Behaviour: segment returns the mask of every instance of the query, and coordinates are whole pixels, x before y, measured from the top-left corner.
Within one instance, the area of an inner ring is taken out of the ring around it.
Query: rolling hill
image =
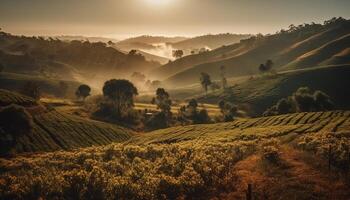
[[[224,142],[258,140],[274,138],[289,138],[289,142],[292,140],[297,139],[309,134],[313,134],[331,132],[339,132],[348,131],[350,127],[350,111],[331,111],[329,112],[299,113],[276,116],[247,119],[238,119],[233,122],[213,124],[203,125],[194,125],[178,127],[174,127],[166,129],[158,130],[142,135],[133,137],[128,143],[135,144],[165,144],[178,143],[186,141],[190,141],[194,142],[198,140],[211,141],[219,141]]]
[[[242,41],[238,44],[229,45],[212,51],[201,54],[187,56],[155,69],[152,74],[163,79],[165,84],[170,87],[174,85],[179,87],[197,82],[200,73],[205,72],[209,73],[213,79],[220,79],[220,66],[226,66],[226,77],[232,77],[246,75],[251,75],[259,73],[258,66],[263,63],[268,59],[273,59],[275,70],[299,69],[325,65],[325,63],[329,64],[349,64],[346,59],[333,59],[340,57],[336,55],[346,55],[346,50],[349,46],[347,36],[350,32],[350,21],[340,18],[329,20],[324,25],[318,24],[309,24],[301,25],[297,27],[291,26],[289,30],[283,30],[275,34],[265,36],[259,35]]]
[[[212,34],[200,36],[173,43],[171,45],[174,49],[189,50],[193,50],[197,49],[198,50],[202,48],[213,49],[215,49],[223,46],[224,45],[229,45],[237,43],[241,42],[240,41],[240,40],[248,38],[252,36],[248,34],[235,34],[228,33],[224,34],[220,34],[212,35]]]
[[[91,80],[91,76],[105,76],[109,74],[115,74],[119,76],[128,75],[135,71],[147,71],[159,66],[159,63],[147,61],[142,56],[125,54],[101,42],[94,43],[78,41],[64,42],[57,39],[45,39],[41,37],[24,37],[12,35],[4,32],[0,32],[0,62],[5,68],[5,72],[37,74],[47,73],[67,79],[74,80],[76,74]]]
[[[10,104],[14,104],[22,106],[29,112],[33,119],[33,129],[27,133],[15,137],[10,134],[12,133],[1,132],[3,131],[0,126],[1,133],[0,140],[2,144],[1,154],[10,154],[34,152],[41,152],[63,150],[70,150],[78,148],[93,146],[104,145],[114,142],[122,142],[127,140],[134,134],[133,131],[117,126],[109,124],[58,112],[53,109],[48,109],[39,103],[32,99],[14,92],[4,90],[0,90],[0,106],[6,106]],[[9,137],[12,142],[9,143]],[[5,149],[5,144],[7,144]]]
[[[59,96],[63,96],[73,98],[75,98],[75,92],[78,87],[81,83],[76,81],[72,81],[62,80],[55,78],[50,78],[43,76],[39,76],[24,74],[10,73],[4,72],[0,74],[0,89],[5,89],[7,90],[20,92],[23,91],[28,83],[33,83],[39,86],[40,90],[44,95]],[[67,87],[63,92],[60,83],[65,83]]]
[[[350,92],[348,88],[350,84],[350,65],[341,65],[339,66],[332,66],[282,72],[274,75],[267,75],[255,77],[253,79],[248,78],[232,87],[227,92],[218,91],[205,96],[197,97],[200,102],[211,103],[216,103],[221,99],[225,99],[239,105],[244,105],[248,108],[247,112],[253,116],[261,115],[265,110],[276,103],[279,99],[288,97],[300,87],[304,87],[306,86],[314,90],[320,90],[328,94],[334,102],[338,109],[350,109],[348,102],[350,101]]]

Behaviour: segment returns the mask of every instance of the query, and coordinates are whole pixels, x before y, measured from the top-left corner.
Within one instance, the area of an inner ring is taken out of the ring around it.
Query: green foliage
[[[211,121],[211,120],[206,109],[202,109],[198,111],[198,104],[196,100],[195,99],[191,99],[188,104],[187,106],[184,106],[180,108],[178,115],[178,121],[183,122],[181,123],[199,124],[203,124],[210,123]]]
[[[164,88],[158,88],[156,92],[156,96],[152,101],[152,103],[157,105],[158,109],[160,109],[165,115],[170,116],[171,114],[171,108],[172,102],[170,98],[170,96],[168,92],[166,92]]]
[[[283,98],[278,101],[277,104],[265,111],[264,116],[278,115],[283,114],[298,112],[308,112],[323,111],[332,110],[334,107],[333,103],[328,95],[321,91],[315,91],[314,93],[307,87],[300,87],[293,95],[287,98]]]
[[[226,122],[234,120],[234,117],[237,116],[238,109],[237,106],[233,105],[230,103],[224,100],[220,100],[222,101],[219,101],[218,105],[220,109],[222,114],[223,114],[224,120]]]
[[[129,81],[127,80],[119,80],[113,79],[106,82],[105,83],[103,89],[103,95],[108,98],[113,102],[113,106],[112,108],[115,112],[117,117],[122,118],[129,110],[133,108],[134,104],[134,99],[133,101],[134,96],[138,94],[137,88]]]

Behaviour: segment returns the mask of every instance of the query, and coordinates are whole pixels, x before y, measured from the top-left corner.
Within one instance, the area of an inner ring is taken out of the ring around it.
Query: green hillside
[[[348,88],[350,84],[350,65],[341,65],[339,66],[332,66],[306,70],[302,70],[290,71],[273,75],[258,76],[252,79],[248,79],[234,86],[229,90],[224,92],[221,90],[198,98],[200,102],[212,103],[216,103],[221,99],[226,99],[236,104],[243,105],[248,108],[247,112],[254,116],[259,115],[268,108],[276,103],[279,99],[288,97],[300,87],[308,87],[314,90],[321,90],[328,94],[334,102],[338,109],[350,109],[348,102],[350,101],[350,92]]]
[[[350,21],[343,19],[333,19],[329,21],[326,21],[324,25],[318,24],[308,24],[297,26],[292,26],[287,30],[282,30],[278,33],[264,36],[258,35],[246,40],[242,40],[239,44],[226,46],[213,51],[207,52],[202,55],[194,55],[188,56],[156,69],[153,74],[163,78],[168,86],[183,86],[194,83],[198,81],[198,77],[201,72],[207,72],[215,79],[220,78],[220,66],[226,66],[226,77],[232,77],[259,73],[258,66],[263,63],[268,59],[272,59],[275,63],[274,67],[276,70],[309,68],[315,66],[322,66],[326,62],[330,63],[329,59],[344,51],[348,48],[347,36],[350,32]],[[349,64],[344,58],[341,63],[337,62],[337,64]]]

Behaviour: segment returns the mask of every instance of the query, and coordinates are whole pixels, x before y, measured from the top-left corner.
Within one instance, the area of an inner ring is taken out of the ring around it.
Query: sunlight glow
[[[161,6],[166,5],[172,2],[174,0],[145,0],[146,2],[152,5],[157,6]]]

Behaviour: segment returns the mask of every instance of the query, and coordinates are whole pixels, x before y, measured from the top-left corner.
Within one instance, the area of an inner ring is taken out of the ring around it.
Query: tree
[[[183,50],[173,50],[173,57],[177,58],[177,59],[181,58],[184,54]]]
[[[139,94],[138,93],[137,89],[130,81],[126,80],[119,80],[113,79],[106,82],[105,83],[103,89],[103,95],[108,98],[113,102],[115,111],[118,117],[123,117],[134,105],[134,96]]]
[[[137,54],[137,50],[133,49],[134,50],[130,50],[128,55],[133,56]]]
[[[293,94],[293,98],[296,103],[297,108],[299,112],[308,112],[315,111],[315,108],[314,99],[310,89],[307,87],[301,87]]]
[[[234,105],[224,100],[220,100],[222,101],[219,101],[218,105],[222,114],[223,114],[224,120],[225,122],[232,121],[237,114],[238,110],[237,106]]]
[[[225,89],[227,88],[227,80],[225,76],[225,73],[226,69],[224,65],[223,64],[220,68],[220,73],[222,80],[222,88]]]
[[[157,97],[153,98],[152,103],[157,105],[157,106],[161,111],[162,112],[167,116],[171,115],[171,107],[172,101],[170,99],[170,95],[166,92],[164,88],[158,88],[156,92],[156,96]]]
[[[13,104],[10,105],[5,107],[1,109],[0,110],[0,126],[5,132],[6,133],[12,134],[16,137],[31,131],[31,130],[33,126],[33,120],[31,115],[26,111],[24,107]]]
[[[41,93],[39,85],[37,83],[30,81],[26,83],[21,90],[21,93],[27,96],[31,97],[36,100],[39,100],[41,95]]]
[[[301,87],[292,95],[287,98],[283,98],[278,101],[277,104],[269,108],[265,111],[263,115],[266,116],[278,115],[283,114],[301,112],[326,111],[334,109],[334,105],[329,96],[321,91],[315,91],[314,93],[307,87]]]
[[[271,70],[274,64],[272,61],[273,60],[268,59],[270,60],[267,60],[265,64],[260,64],[259,67],[259,71],[263,73],[267,72]]]
[[[84,101],[86,97],[90,96],[91,89],[88,85],[84,84],[81,85],[77,88],[76,93],[75,93],[78,99],[83,98],[83,102]]]
[[[207,93],[208,89],[208,86],[212,84],[211,80],[210,75],[204,72],[202,72],[200,78],[200,82],[202,86],[206,93]]]
[[[188,103],[188,105],[186,106],[181,107],[179,111],[179,117],[181,121],[191,121],[195,124],[200,124],[209,123],[211,120],[206,109],[202,109],[198,111],[198,103],[195,99],[191,99]]]
[[[266,70],[269,71],[271,70],[274,64],[272,60],[268,59],[265,64]]]

